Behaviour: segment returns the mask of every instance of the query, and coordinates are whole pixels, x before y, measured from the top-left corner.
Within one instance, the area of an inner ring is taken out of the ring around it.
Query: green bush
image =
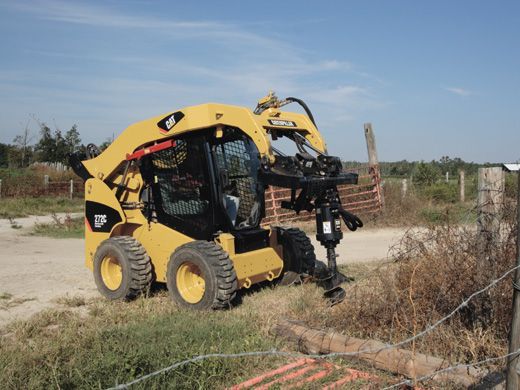
[[[435,166],[431,164],[420,162],[416,167],[414,171],[413,179],[413,183],[420,187],[432,185],[440,178],[440,173],[439,169]]]
[[[444,183],[436,183],[425,187],[421,189],[421,195],[429,200],[439,203],[456,203],[459,199],[458,187],[456,184]]]

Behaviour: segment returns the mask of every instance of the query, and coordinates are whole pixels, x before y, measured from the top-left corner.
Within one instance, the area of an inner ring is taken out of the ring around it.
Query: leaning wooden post
[[[377,150],[374,132],[373,132],[371,123],[365,123],[364,126],[365,135],[367,146],[368,155],[369,161],[369,165],[372,166],[377,166],[378,164],[378,159]]]
[[[377,152],[376,142],[374,132],[373,132],[371,123],[364,123],[364,131],[366,140],[367,148],[368,155],[369,171],[373,178],[374,183],[379,197],[380,205],[383,206],[384,204],[384,196],[381,187],[381,182],[380,171]]]
[[[70,192],[69,190],[70,199],[74,198],[73,197],[74,187],[74,182],[72,178],[70,181]]]
[[[460,202],[465,202],[465,173],[462,169],[459,173],[459,177],[460,195]]]
[[[515,272],[513,283],[513,298],[512,319],[509,343],[509,353],[516,353],[520,348],[520,268],[517,268]],[[509,357],[508,362],[506,382],[506,390],[516,390],[520,388],[520,359],[518,354]],[[520,267],[520,169],[517,173],[518,178],[517,197],[517,257],[516,266]]]

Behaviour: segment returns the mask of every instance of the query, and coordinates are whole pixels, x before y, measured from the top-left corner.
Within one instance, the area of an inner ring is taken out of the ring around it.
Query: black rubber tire
[[[284,284],[284,276],[289,276],[289,273],[304,274],[313,275],[316,262],[316,257],[313,246],[309,238],[305,233],[305,232],[297,228],[279,228],[278,233],[278,239],[283,248],[283,256],[284,266],[282,271],[281,284]]]
[[[95,282],[100,293],[107,298],[111,300],[129,300],[133,299],[139,295],[148,292],[151,284],[153,271],[150,259],[142,245],[134,238],[130,236],[116,236],[103,241],[97,248],[94,258],[93,270]],[[116,290],[112,290],[106,286],[101,275],[101,264],[103,259],[109,254],[116,257],[122,269],[122,280],[120,286]]]
[[[238,285],[237,278],[232,261],[224,250],[214,242],[202,241],[195,241],[179,246],[171,256],[167,269],[167,285],[170,295],[175,302],[183,307],[201,310],[214,309],[223,309],[231,307],[231,302],[235,298]],[[177,287],[176,277],[179,267],[187,261],[196,265],[200,270],[205,283],[205,290],[202,299],[196,303],[187,302],[181,295]]]

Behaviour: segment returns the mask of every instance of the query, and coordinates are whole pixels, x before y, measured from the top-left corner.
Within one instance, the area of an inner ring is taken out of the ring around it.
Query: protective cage
[[[156,211],[157,221],[196,239],[212,239],[213,234],[219,230],[231,232],[258,227],[264,214],[263,184],[258,181],[259,162],[257,149],[252,140],[237,128],[225,128],[221,138],[214,138],[215,129],[211,129],[175,139],[171,147],[154,152],[144,157],[141,169],[146,182],[151,185],[153,202],[146,207]]]
[[[239,229],[258,226],[264,214],[263,186],[258,180],[259,161],[258,152],[252,140],[238,129],[234,128],[225,128],[223,137],[217,140],[212,148],[218,172],[226,172],[227,184],[221,183],[221,188],[224,206],[234,229]]]

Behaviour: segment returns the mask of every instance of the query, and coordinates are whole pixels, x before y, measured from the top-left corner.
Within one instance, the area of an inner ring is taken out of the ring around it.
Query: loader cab
[[[225,127],[218,138],[214,128],[194,132],[176,137],[172,147],[152,153],[144,158],[141,165],[142,175],[147,185],[143,195],[145,206],[144,213],[149,216],[153,213],[157,221],[195,239],[211,240],[217,232],[229,232],[238,237],[238,241],[252,241],[260,241],[260,247],[264,247],[268,237],[267,232],[259,228],[261,219],[264,215],[264,185],[258,181],[259,154],[254,142],[238,128]]]

